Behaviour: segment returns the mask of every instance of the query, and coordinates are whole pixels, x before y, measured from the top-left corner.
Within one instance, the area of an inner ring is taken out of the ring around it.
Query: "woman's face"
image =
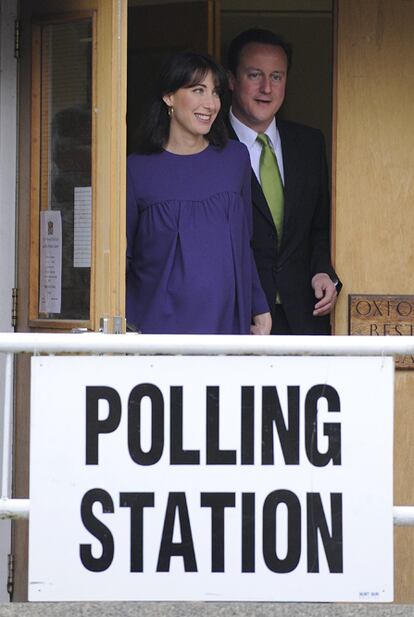
[[[213,123],[216,118],[221,106],[220,97],[213,79],[211,72],[208,72],[200,82],[190,87],[184,87],[171,94],[164,96],[163,99],[167,106],[174,108],[171,114],[170,135],[172,131],[176,138],[184,138],[190,136],[197,137],[206,135],[210,130]]]

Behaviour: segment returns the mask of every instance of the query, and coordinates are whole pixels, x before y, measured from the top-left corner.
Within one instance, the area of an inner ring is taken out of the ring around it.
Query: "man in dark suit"
[[[291,49],[282,38],[267,30],[252,29],[241,33],[230,43],[228,61],[232,104],[229,115],[230,135],[245,143],[249,151],[252,166],[253,238],[253,248],[260,279],[271,309],[273,334],[330,334],[330,314],[334,307],[340,285],[330,259],[330,203],[324,139],[320,130],[281,120],[276,115],[283,102],[288,70],[291,58]],[[276,223],[265,197],[261,164],[263,138],[269,144],[276,171],[275,182],[281,179],[282,222]]]

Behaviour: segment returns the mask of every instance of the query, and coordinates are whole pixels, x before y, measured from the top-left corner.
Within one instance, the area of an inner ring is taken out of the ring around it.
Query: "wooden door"
[[[18,243],[17,267],[19,301],[17,327],[19,331],[70,331],[74,328],[99,329],[102,317],[111,331],[115,316],[121,325],[124,314],[125,282],[125,144],[127,8],[125,0],[21,0],[21,36],[20,65]],[[17,364],[13,492],[15,497],[29,497],[29,359],[21,357]],[[13,550],[15,565],[13,600],[24,600],[27,596],[27,526],[19,521],[13,529]]]
[[[125,165],[126,145],[125,118],[126,104],[127,8],[129,21],[128,88],[129,92],[130,126],[135,125],[151,79],[164,54],[175,49],[190,48],[219,56],[220,0],[207,0],[160,5],[119,0],[21,0],[20,140],[18,284],[19,296],[17,330],[22,331],[69,331],[74,328],[98,330],[104,318],[109,331],[123,324],[125,295]],[[29,358],[19,358],[17,379],[14,460],[14,497],[27,497],[29,493]],[[13,532],[14,576],[13,600],[27,599],[27,524],[17,521]]]

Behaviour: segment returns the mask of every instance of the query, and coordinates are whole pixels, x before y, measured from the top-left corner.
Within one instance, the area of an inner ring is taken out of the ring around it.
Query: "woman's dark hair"
[[[269,30],[254,28],[242,32],[234,38],[231,42],[228,50],[227,63],[228,68],[234,76],[236,76],[242,50],[249,44],[256,43],[281,47],[284,51],[287,57],[288,65],[288,69],[290,68],[292,57],[292,46],[284,40],[281,36],[276,34]]]
[[[190,88],[201,82],[210,71],[222,104],[223,98],[227,90],[227,76],[225,71],[210,55],[187,51],[175,52],[168,58],[161,69],[156,86],[155,93],[150,105],[148,113],[143,119],[140,130],[138,151],[142,153],[150,153],[161,152],[168,140],[170,128],[170,119],[167,106],[163,100],[163,96],[173,93],[182,88]],[[219,148],[223,148],[227,140],[227,133],[221,108],[208,134],[205,136],[209,143]]]

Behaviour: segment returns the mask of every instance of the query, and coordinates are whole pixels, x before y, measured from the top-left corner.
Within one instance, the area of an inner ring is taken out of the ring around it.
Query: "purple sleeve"
[[[269,312],[269,306],[261,285],[252,249],[250,245],[251,263],[252,299],[251,316]],[[248,224],[250,243],[252,239],[253,229],[253,218],[251,192],[251,177],[252,171],[250,163],[250,158],[246,148],[246,163],[245,172],[243,176],[243,182],[242,193]]]
[[[127,167],[126,200],[126,222],[127,244],[127,273],[134,256],[134,245],[138,224],[139,217],[137,201],[136,199],[134,185],[134,180],[131,167],[132,167],[131,162],[128,160]]]

